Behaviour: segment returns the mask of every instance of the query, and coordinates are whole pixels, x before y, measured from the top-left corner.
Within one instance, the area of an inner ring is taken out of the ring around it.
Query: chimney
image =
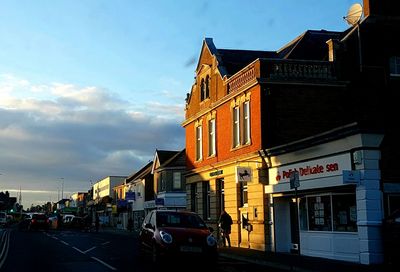
[[[363,9],[364,17],[366,17],[372,15],[385,15],[396,16],[400,16],[400,1],[398,0],[363,0]]]
[[[338,40],[336,39],[330,39],[327,41],[326,42],[328,46],[328,51],[329,61],[332,62],[336,60],[336,53],[338,46]]]

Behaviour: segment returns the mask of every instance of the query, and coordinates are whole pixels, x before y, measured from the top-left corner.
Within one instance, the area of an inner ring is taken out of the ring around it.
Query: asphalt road
[[[92,272],[115,271],[131,271],[144,272],[155,271],[161,269],[151,264],[149,257],[139,255],[136,236],[129,233],[122,233],[101,231],[97,233],[67,230],[31,231],[21,231],[17,229],[8,229],[2,235],[3,239],[0,245],[0,271],[5,272],[34,271],[48,272],[59,271],[67,272],[86,271]],[[210,271],[239,272],[250,271],[254,272],[265,271],[265,267],[240,261],[220,257],[217,267],[205,267],[195,263],[186,263],[184,259],[180,261],[161,266],[162,271]]]

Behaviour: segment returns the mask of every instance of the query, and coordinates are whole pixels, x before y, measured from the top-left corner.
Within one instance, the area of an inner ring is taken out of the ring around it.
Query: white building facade
[[[298,252],[302,255],[320,257],[366,264],[383,263],[383,256],[381,230],[383,211],[379,164],[380,156],[379,146],[383,138],[381,134],[355,133],[333,138],[322,134],[315,143],[310,144],[310,140],[287,145],[268,151],[266,156],[271,165],[269,169],[269,185],[265,185],[265,193],[271,205],[270,212],[270,230],[273,247],[271,250],[278,252]],[[297,176],[293,174],[296,170]],[[301,148],[291,148],[296,146]]]

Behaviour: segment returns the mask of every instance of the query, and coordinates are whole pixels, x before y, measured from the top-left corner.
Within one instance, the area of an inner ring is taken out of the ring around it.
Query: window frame
[[[202,126],[201,124],[197,126],[196,126],[195,130],[196,140],[196,161],[201,161],[203,158],[203,150],[202,131]]]
[[[209,157],[217,155],[216,154],[216,122],[215,118],[208,120],[208,155]]]
[[[389,60],[389,66],[390,76],[400,77],[400,56],[391,56]]]
[[[240,117],[240,108],[239,106],[235,106],[234,108],[233,106],[232,117],[232,147],[235,148],[239,147],[241,144],[241,140]]]
[[[251,142],[251,128],[250,109],[250,101],[248,100],[243,103],[243,144],[250,144]]]

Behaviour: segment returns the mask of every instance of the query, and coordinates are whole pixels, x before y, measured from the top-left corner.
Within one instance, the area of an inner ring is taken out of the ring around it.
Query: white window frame
[[[212,119],[208,121],[208,154],[209,156],[213,156],[216,155],[216,132],[215,134],[216,128],[216,124],[215,119]]]
[[[203,156],[202,151],[202,126],[200,125],[199,124],[196,128],[196,161],[198,161],[202,160]]]
[[[239,106],[235,106],[233,109],[233,124],[232,122],[233,128],[233,135],[232,142],[233,148],[239,147],[240,145],[240,108]]]
[[[250,124],[251,126],[250,117],[250,101],[246,101],[243,105],[243,136],[244,144],[250,144],[251,140],[251,129]]]

